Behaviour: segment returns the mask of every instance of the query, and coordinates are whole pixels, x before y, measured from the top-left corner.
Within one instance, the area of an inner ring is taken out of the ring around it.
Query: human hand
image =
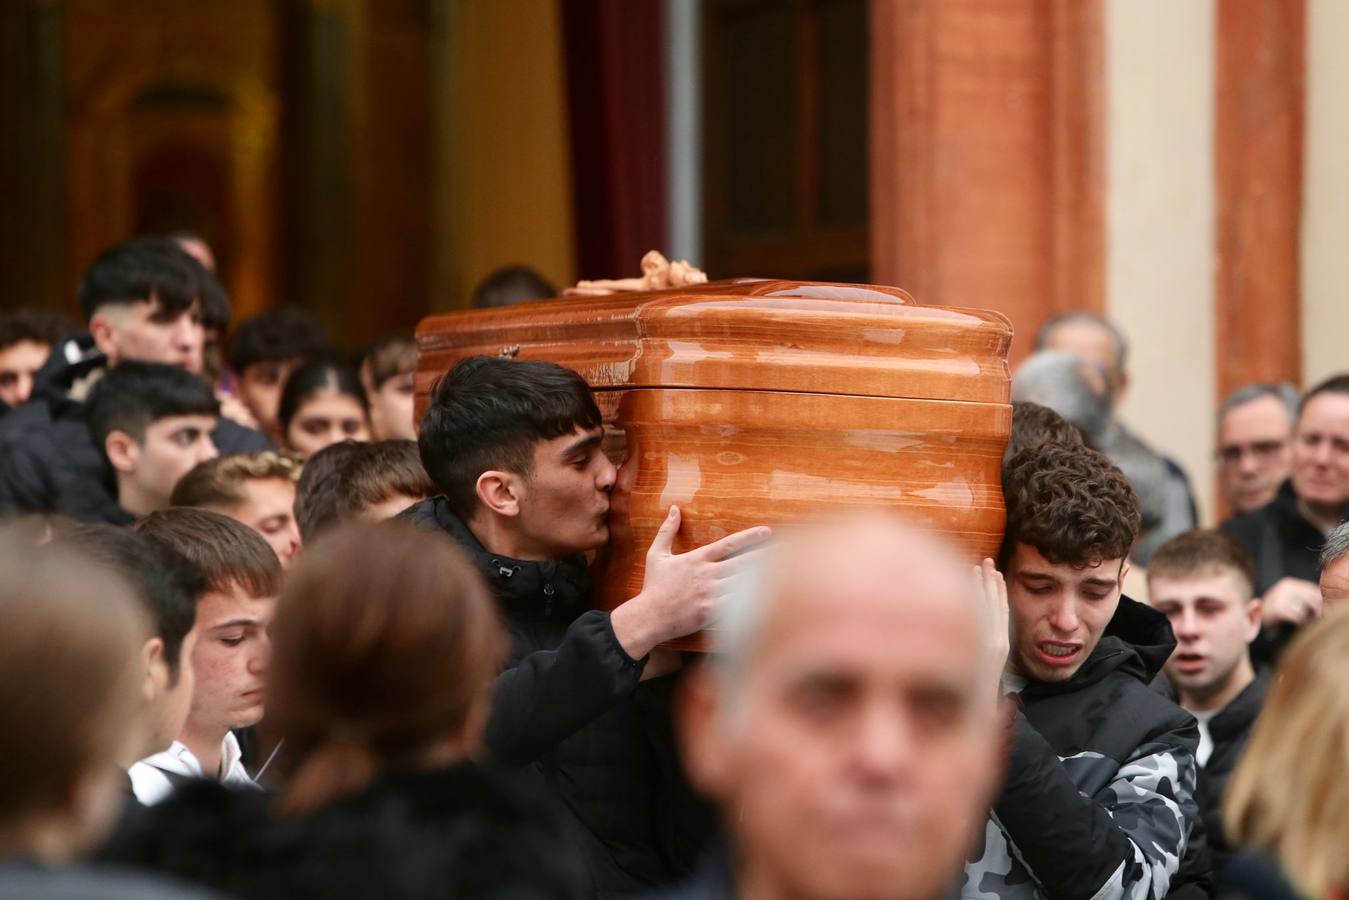
[[[624,650],[634,659],[642,658],[660,643],[697,632],[707,625],[716,607],[734,583],[733,577],[742,572],[753,557],[752,552],[772,535],[768,528],[760,526],[729,535],[715,542],[682,554],[673,553],[673,542],[681,521],[680,509],[673,505],[648,550],[643,586],[640,593],[614,610],[610,617],[613,630]]]
[[[973,567],[973,574],[981,596],[983,608],[988,624],[986,652],[993,671],[999,679],[1005,667],[1010,649],[1010,634],[1008,594],[1004,578],[997,569],[992,559],[986,558],[981,564]]]
[[[1285,576],[1266,591],[1262,599],[1262,618],[1265,628],[1284,623],[1301,625],[1313,618],[1319,618],[1322,612],[1322,599],[1319,587],[1310,581]]]

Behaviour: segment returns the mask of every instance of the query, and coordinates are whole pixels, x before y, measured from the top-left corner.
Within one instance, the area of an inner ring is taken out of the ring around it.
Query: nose
[[[1249,448],[1245,448],[1239,458],[1238,465],[1240,474],[1247,476],[1257,474],[1260,468],[1257,454]]]
[[[201,443],[199,452],[197,458],[197,462],[201,462],[219,457],[219,452],[211,437],[207,436]]]
[[[20,372],[18,379],[16,402],[12,405],[16,406],[21,405],[26,402],[30,398],[34,383],[34,377],[32,373],[24,372]]]
[[[1198,619],[1193,610],[1186,609],[1173,620],[1173,629],[1178,640],[1195,640],[1198,636]]]
[[[1077,614],[1076,603],[1072,595],[1067,595],[1056,602],[1049,615],[1049,623],[1056,632],[1070,634],[1076,631],[1081,623]]]
[[[854,748],[854,757],[857,770],[864,779],[873,783],[894,780],[912,760],[915,748],[915,731],[901,707],[888,703],[872,702],[862,714]]]
[[[288,560],[294,558],[298,553],[301,546],[302,539],[297,524],[292,522],[288,530],[286,537],[286,545],[288,549],[286,556]]]
[[[598,489],[606,493],[612,490],[616,480],[617,469],[607,456],[601,453],[601,461],[599,473],[597,473],[596,482]]]
[[[257,641],[256,650],[250,657],[248,661],[248,670],[250,674],[261,675],[266,672],[269,664],[271,649],[270,638],[265,629]]]

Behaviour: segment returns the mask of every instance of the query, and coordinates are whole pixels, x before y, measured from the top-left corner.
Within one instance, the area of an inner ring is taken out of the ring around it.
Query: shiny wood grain
[[[747,527],[764,524],[780,529],[820,516],[878,507],[894,509],[952,539],[973,559],[996,555],[1005,521],[1000,485],[1001,454],[1010,428],[1010,407],[1002,404],[685,389],[601,391],[601,400],[614,424],[613,452],[623,454],[611,512],[611,553],[600,565],[601,605],[611,609],[641,591],[645,552],[672,503],[684,514],[675,552],[685,552]],[[702,646],[699,640],[681,646]]]

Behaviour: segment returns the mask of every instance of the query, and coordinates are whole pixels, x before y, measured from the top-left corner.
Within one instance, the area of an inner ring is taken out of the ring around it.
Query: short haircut
[[[80,524],[70,528],[59,539],[120,573],[133,589],[148,615],[155,635],[163,641],[165,659],[171,676],[176,680],[181,662],[183,641],[195,625],[197,601],[206,590],[206,581],[200,570],[169,544],[133,531],[104,524]]]
[[[173,240],[160,237],[139,237],[104,250],[85,271],[78,289],[78,301],[85,318],[90,319],[103,307],[111,305],[125,306],[141,302],[156,301],[164,311],[175,314],[187,311],[201,296],[203,267]]]
[[[1079,429],[1052,409],[1037,403],[1028,401],[1017,401],[1012,403],[1012,425],[1008,443],[1004,453],[1004,464],[1022,450],[1048,443],[1057,443],[1080,447],[1084,442]]]
[[[534,269],[524,265],[510,265],[496,270],[484,278],[474,290],[471,296],[471,306],[478,309],[503,307],[522,302],[553,297],[557,295],[557,289]]]
[[[246,481],[265,479],[281,479],[293,482],[299,481],[304,462],[297,456],[273,451],[263,451],[249,454],[234,454],[216,457],[199,463],[178,481],[174,488],[170,502],[172,506],[193,507],[232,507],[244,501],[243,486]]]
[[[1308,404],[1315,397],[1324,394],[1332,394],[1349,395],[1349,374],[1337,374],[1324,380],[1313,387],[1305,393],[1299,406],[1298,417],[1305,411]]]
[[[1322,570],[1337,562],[1349,553],[1349,521],[1337,526],[1329,533],[1321,550],[1319,561]]]
[[[414,372],[417,368],[418,352],[415,340],[410,335],[395,335],[382,338],[371,345],[366,352],[365,358],[369,365],[371,386],[377,390],[386,382],[392,378]]]
[[[1089,377],[1092,371],[1099,372],[1099,367],[1066,351],[1042,350],[1029,357],[1016,371],[1012,386],[1012,399],[1018,402],[1033,402],[1051,409],[1078,429],[1084,442],[1091,446],[1100,446],[1109,427],[1113,402],[1108,378],[1101,372],[1099,391]]]
[[[426,470],[445,495],[451,510],[465,521],[472,517],[477,506],[476,481],[483,472],[491,470],[509,471],[527,477],[532,473],[535,444],[566,435],[578,428],[598,428],[603,420],[590,389],[580,374],[553,363],[481,356],[461,360],[435,384],[419,435],[420,454]]]
[[[237,585],[254,598],[273,597],[279,592],[282,574],[279,559],[270,545],[253,529],[227,516],[205,510],[174,507],[153,512],[132,525],[135,531],[164,542],[179,552],[200,570],[209,591],[226,592]]]
[[[1137,496],[1122,472],[1105,455],[1085,447],[1046,444],[1019,452],[1003,469],[1003,489],[1007,512],[1006,529],[999,563],[1004,572],[1018,544],[1033,546],[1049,563],[1079,567],[1127,557],[1139,532],[1141,520]]]
[[[1147,569],[1148,578],[1186,578],[1221,570],[1232,572],[1245,582],[1248,600],[1253,595],[1256,582],[1256,570],[1250,555],[1239,541],[1224,532],[1214,529],[1196,529],[1174,536],[1158,546],[1149,559]]]
[[[1034,348],[1037,352],[1046,349],[1051,334],[1060,325],[1080,323],[1088,323],[1101,327],[1109,332],[1115,345],[1116,367],[1122,371],[1126,363],[1128,351],[1128,343],[1122,331],[1105,317],[1091,311],[1079,310],[1053,316],[1044,323],[1037,335]]]
[[[195,257],[191,257],[198,268],[201,285],[200,293],[202,322],[205,328],[221,333],[228,329],[232,311],[229,295],[216,274],[205,268]]]
[[[417,442],[396,439],[358,445],[336,472],[339,515],[356,516],[370,507],[400,495],[422,499],[437,494],[437,488],[421,463]]]
[[[53,346],[64,337],[79,330],[77,325],[64,314],[53,311],[37,309],[23,309],[0,316],[0,351],[25,341]]]
[[[240,324],[232,336],[229,345],[229,364],[234,371],[241,374],[250,366],[263,362],[282,362],[292,360],[306,360],[331,353],[329,341],[321,327],[311,314],[300,308],[283,306],[252,316]]]
[[[219,404],[210,385],[200,377],[176,365],[128,360],[103,375],[91,391],[87,406],[87,424],[95,446],[103,451],[108,435],[115,431],[126,433],[138,442],[143,442],[148,426],[167,417],[192,415],[219,416]]]
[[[1296,420],[1301,402],[1297,389],[1291,383],[1283,382],[1281,383],[1258,383],[1242,386],[1231,392],[1224,400],[1219,409],[1219,421],[1231,410],[1264,397],[1273,397],[1286,408],[1290,423]]]
[[[132,589],[117,571],[60,542],[39,546],[12,537],[0,526],[0,685],[0,707],[5,713],[0,735],[0,818],[10,828],[29,815],[67,808],[74,779],[93,772],[109,770],[120,761],[114,758],[132,733],[142,704],[140,652],[150,630]]]
[[[278,420],[283,434],[297,413],[312,396],[323,391],[330,390],[352,397],[368,414],[368,398],[354,369],[346,363],[333,359],[306,362],[290,374],[282,391],[278,407]]]
[[[352,441],[343,441],[329,445],[307,459],[297,485],[294,515],[303,540],[308,542],[328,527],[340,521],[341,513],[339,506],[342,471],[347,461],[358,452],[362,445]]]

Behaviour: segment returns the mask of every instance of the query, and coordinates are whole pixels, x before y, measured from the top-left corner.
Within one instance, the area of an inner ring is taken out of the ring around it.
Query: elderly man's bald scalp
[[[969,664],[980,667],[985,661],[977,654],[989,627],[969,566],[948,542],[888,512],[871,511],[779,531],[780,536],[745,577],[742,588],[728,598],[715,632],[718,660],[733,680],[753,656],[761,641],[773,631],[776,623],[788,609],[819,605],[841,615],[853,604],[879,602],[916,613],[936,605],[968,617],[975,640]]]

